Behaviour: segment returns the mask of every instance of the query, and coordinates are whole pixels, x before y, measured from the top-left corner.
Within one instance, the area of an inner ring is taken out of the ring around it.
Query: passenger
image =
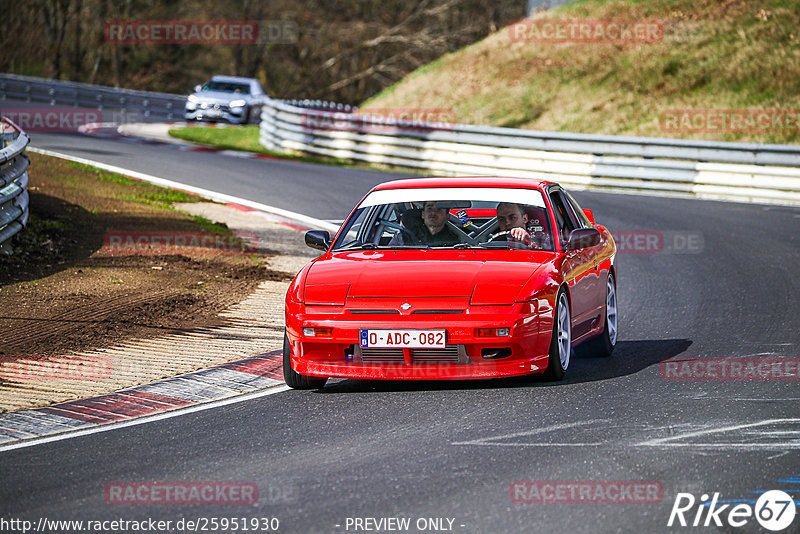
[[[389,244],[391,245],[416,244],[422,244],[432,246],[450,246],[459,242],[459,238],[446,224],[449,217],[448,211],[446,207],[439,207],[435,201],[425,201],[421,216],[423,224],[418,228],[408,228],[409,232],[416,238],[412,241],[409,235],[404,232],[400,232],[393,237]]]

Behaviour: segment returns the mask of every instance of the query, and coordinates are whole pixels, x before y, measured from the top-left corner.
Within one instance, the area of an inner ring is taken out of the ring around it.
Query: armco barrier
[[[166,121],[183,120],[186,96],[164,93],[129,90],[97,85],[7,74],[0,74],[0,107],[5,99],[21,100],[27,102],[45,102],[52,106],[68,106],[121,112],[118,122],[145,121]]]
[[[11,249],[8,243],[11,237],[21,230],[27,222],[29,210],[29,199],[27,190],[29,159],[24,150],[29,142],[29,137],[13,123],[5,118],[0,118],[0,134],[2,141],[0,152],[0,252],[10,253]]]
[[[800,204],[800,146],[682,140],[675,139],[563,133],[455,124],[413,123],[389,127],[383,119],[365,119],[363,115],[306,108],[271,99],[262,109],[260,143],[267,148],[278,151],[291,151],[386,165],[445,175],[493,175],[550,179],[575,188],[598,188],[636,192],[684,194],[705,198],[765,203]]]

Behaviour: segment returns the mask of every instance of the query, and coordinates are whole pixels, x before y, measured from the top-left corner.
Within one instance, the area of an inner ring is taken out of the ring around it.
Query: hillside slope
[[[457,122],[542,130],[763,142],[796,143],[800,140],[797,112],[800,108],[800,0],[586,0],[544,12],[531,19],[542,29],[543,19],[642,20],[656,21],[663,29],[663,36],[653,42],[577,42],[564,39],[553,42],[534,42],[529,20],[524,39],[512,39],[512,27],[503,28],[479,42],[426,65],[363,104],[361,108],[443,108],[453,111]],[[774,110],[768,122],[758,122],[757,110]],[[714,116],[697,110],[737,110]],[[721,122],[735,120],[744,117],[741,125]]]

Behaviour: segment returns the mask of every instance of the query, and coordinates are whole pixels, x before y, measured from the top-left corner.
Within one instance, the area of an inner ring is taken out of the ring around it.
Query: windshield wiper
[[[377,248],[374,243],[365,243],[357,245],[353,245],[333,250],[336,251],[360,250],[371,250]]]
[[[432,248],[428,245],[422,244],[415,245],[411,244],[383,245],[377,245],[373,243],[362,243],[364,244],[350,246],[335,250],[337,251],[360,250],[373,250],[378,249],[382,250],[401,249],[427,249]]]
[[[487,243],[459,243],[452,246],[453,249],[481,249],[492,248],[490,247],[486,247]]]

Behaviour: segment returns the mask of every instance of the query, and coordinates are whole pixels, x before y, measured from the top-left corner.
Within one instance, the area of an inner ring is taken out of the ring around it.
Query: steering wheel
[[[505,241],[506,240],[508,240],[508,235],[509,237],[511,233],[511,229],[506,231],[502,231],[496,234],[491,235],[487,242],[491,242],[499,240],[500,237],[506,237]]]
[[[505,239],[508,243],[510,248],[532,248],[532,243],[530,239],[527,239],[523,241],[519,241],[510,239],[509,238],[511,234],[511,230],[506,230],[492,235],[487,242],[491,242],[500,240],[499,238],[505,237]],[[512,243],[516,243],[516,246],[512,246]]]
[[[411,231],[400,224],[390,221],[383,219],[379,219],[379,223],[389,228],[395,229],[400,231],[401,233],[406,235],[413,240],[417,240],[417,237]]]

